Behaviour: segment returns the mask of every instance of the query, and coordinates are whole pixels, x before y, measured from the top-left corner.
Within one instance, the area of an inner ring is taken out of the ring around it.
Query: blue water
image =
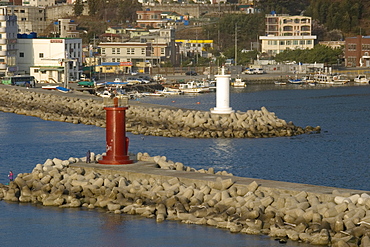
[[[241,90],[231,90],[230,104],[233,109],[242,111],[260,109],[263,105],[279,117],[303,127],[307,125],[321,126],[323,131],[319,134],[305,135],[293,137],[258,139],[194,139],[128,135],[130,139],[129,152],[147,152],[151,155],[164,155],[171,159],[199,169],[213,167],[217,170],[226,170],[240,176],[366,190],[370,190],[369,168],[370,158],[369,152],[370,86],[357,87],[353,86],[322,88],[279,87],[273,86],[250,86]],[[0,201],[0,240],[2,246],[181,246],[280,246],[281,244],[265,236],[252,236],[241,234],[231,234],[227,231],[210,227],[182,224],[178,222],[168,221],[157,223],[153,220],[131,215],[113,215],[95,210],[73,209],[63,209],[27,204],[11,203]],[[6,183],[9,168],[15,173],[30,172],[37,163],[42,163],[49,158],[67,159],[71,157],[83,157],[88,149],[96,153],[105,152],[105,130],[97,127],[45,121],[35,118],[0,112],[0,183]],[[186,108],[204,110],[215,107],[215,93],[196,96],[182,96],[162,98],[143,98],[142,102],[165,104]],[[308,246],[303,244],[289,242],[287,246]]]

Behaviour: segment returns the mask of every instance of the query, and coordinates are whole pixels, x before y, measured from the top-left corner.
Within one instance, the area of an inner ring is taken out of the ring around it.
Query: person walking
[[[13,181],[13,176],[14,176],[12,171],[10,169],[8,176],[9,180],[12,181]]]

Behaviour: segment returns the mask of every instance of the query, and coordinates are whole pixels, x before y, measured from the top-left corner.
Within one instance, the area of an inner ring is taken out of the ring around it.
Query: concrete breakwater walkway
[[[95,162],[85,164],[86,158],[71,158],[67,160],[49,159],[43,164],[37,164],[31,173],[20,173],[8,186],[0,184],[0,199],[17,202],[32,203],[40,203],[46,206],[100,208],[105,208],[109,213],[120,213],[135,214],[154,219],[158,222],[166,220],[176,220],[189,224],[196,224],[228,229],[231,233],[258,234],[266,234],[283,242],[288,239],[314,244],[336,246],[370,246],[370,192],[256,179],[237,177],[225,172],[214,172],[212,168],[205,170],[196,170],[178,162],[169,161],[163,156],[151,156],[145,153],[135,155],[131,154],[131,158],[137,160],[133,165],[102,165]],[[91,153],[91,160],[96,161],[102,157]]]
[[[134,134],[152,135],[170,137],[207,138],[217,138],[221,137],[232,138],[255,138],[268,137],[291,136],[307,133],[316,133],[321,131],[320,126],[314,127],[308,126],[304,128],[297,126],[290,122],[280,119],[273,112],[269,112],[264,106],[259,110],[249,110],[246,112],[238,112],[227,115],[212,114],[208,111],[199,111],[131,102],[129,108],[126,112],[126,130]],[[105,127],[105,112],[103,109],[103,100],[99,97],[87,95],[80,92],[75,92],[66,94],[55,91],[48,91],[38,88],[32,88],[28,89],[24,88],[7,86],[2,85],[0,88],[1,99],[0,100],[0,111],[9,112],[31,116],[35,116],[45,120],[87,124],[101,127]]]

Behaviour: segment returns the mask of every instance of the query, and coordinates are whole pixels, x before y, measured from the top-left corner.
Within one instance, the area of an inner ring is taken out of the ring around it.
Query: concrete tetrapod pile
[[[279,119],[273,112],[269,112],[264,106],[259,110],[249,110],[246,112],[238,112],[227,115],[212,114],[207,111],[200,111],[176,109],[176,110],[165,107],[149,107],[144,104],[142,105],[131,105],[126,112],[126,121],[127,125],[126,130],[135,134],[152,135],[170,137],[207,138],[254,138],[288,136],[293,136],[308,133],[316,133],[321,131],[320,126],[314,127],[308,126],[304,128],[295,125],[291,122],[287,123],[285,120]],[[2,96],[0,100],[0,111],[9,112],[38,117],[45,120],[87,124],[101,127],[105,127],[105,113],[101,99],[78,97],[77,93],[72,96],[67,96],[56,93],[43,93],[19,89],[11,87],[9,88],[0,87],[0,93]]]
[[[256,181],[246,184],[238,183],[235,176],[222,176],[214,175],[213,169],[197,171],[178,162],[169,161],[163,156],[156,156],[152,157],[147,154],[138,153],[136,158],[142,161],[151,162],[159,168],[153,168],[162,171],[175,171],[184,174],[191,174],[207,173],[207,178],[212,174],[217,178],[210,181],[187,182],[179,176],[168,177],[143,174],[124,176],[114,169],[106,174],[98,169],[88,169],[80,166],[75,162],[84,162],[84,158],[70,158],[69,160],[49,159],[43,164],[37,164],[31,173],[20,173],[8,186],[0,185],[0,198],[10,201],[21,202],[41,203],[46,206],[70,207],[103,208],[112,213],[136,214],[155,219],[159,222],[166,220],[178,220],[185,223],[205,225],[228,229],[231,233],[260,234],[266,234],[283,242],[288,239],[305,242],[312,244],[338,246],[370,246],[370,195],[365,193],[355,194],[334,192],[325,194],[302,191],[284,191],[280,189],[260,186]],[[92,160],[99,160],[101,156],[92,154]]]

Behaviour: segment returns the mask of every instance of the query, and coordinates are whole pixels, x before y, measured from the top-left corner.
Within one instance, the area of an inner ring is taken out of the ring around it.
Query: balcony
[[[7,39],[0,39],[0,45],[3,45],[7,43],[6,40]]]
[[[0,51],[0,56],[4,57],[5,56],[7,55],[7,51]]]
[[[1,63],[0,66],[0,70],[5,70],[7,67],[8,66],[4,63]]]
[[[4,15],[0,15],[0,21],[6,21],[6,16]]]
[[[6,27],[0,27],[0,33],[5,33],[6,31]]]

